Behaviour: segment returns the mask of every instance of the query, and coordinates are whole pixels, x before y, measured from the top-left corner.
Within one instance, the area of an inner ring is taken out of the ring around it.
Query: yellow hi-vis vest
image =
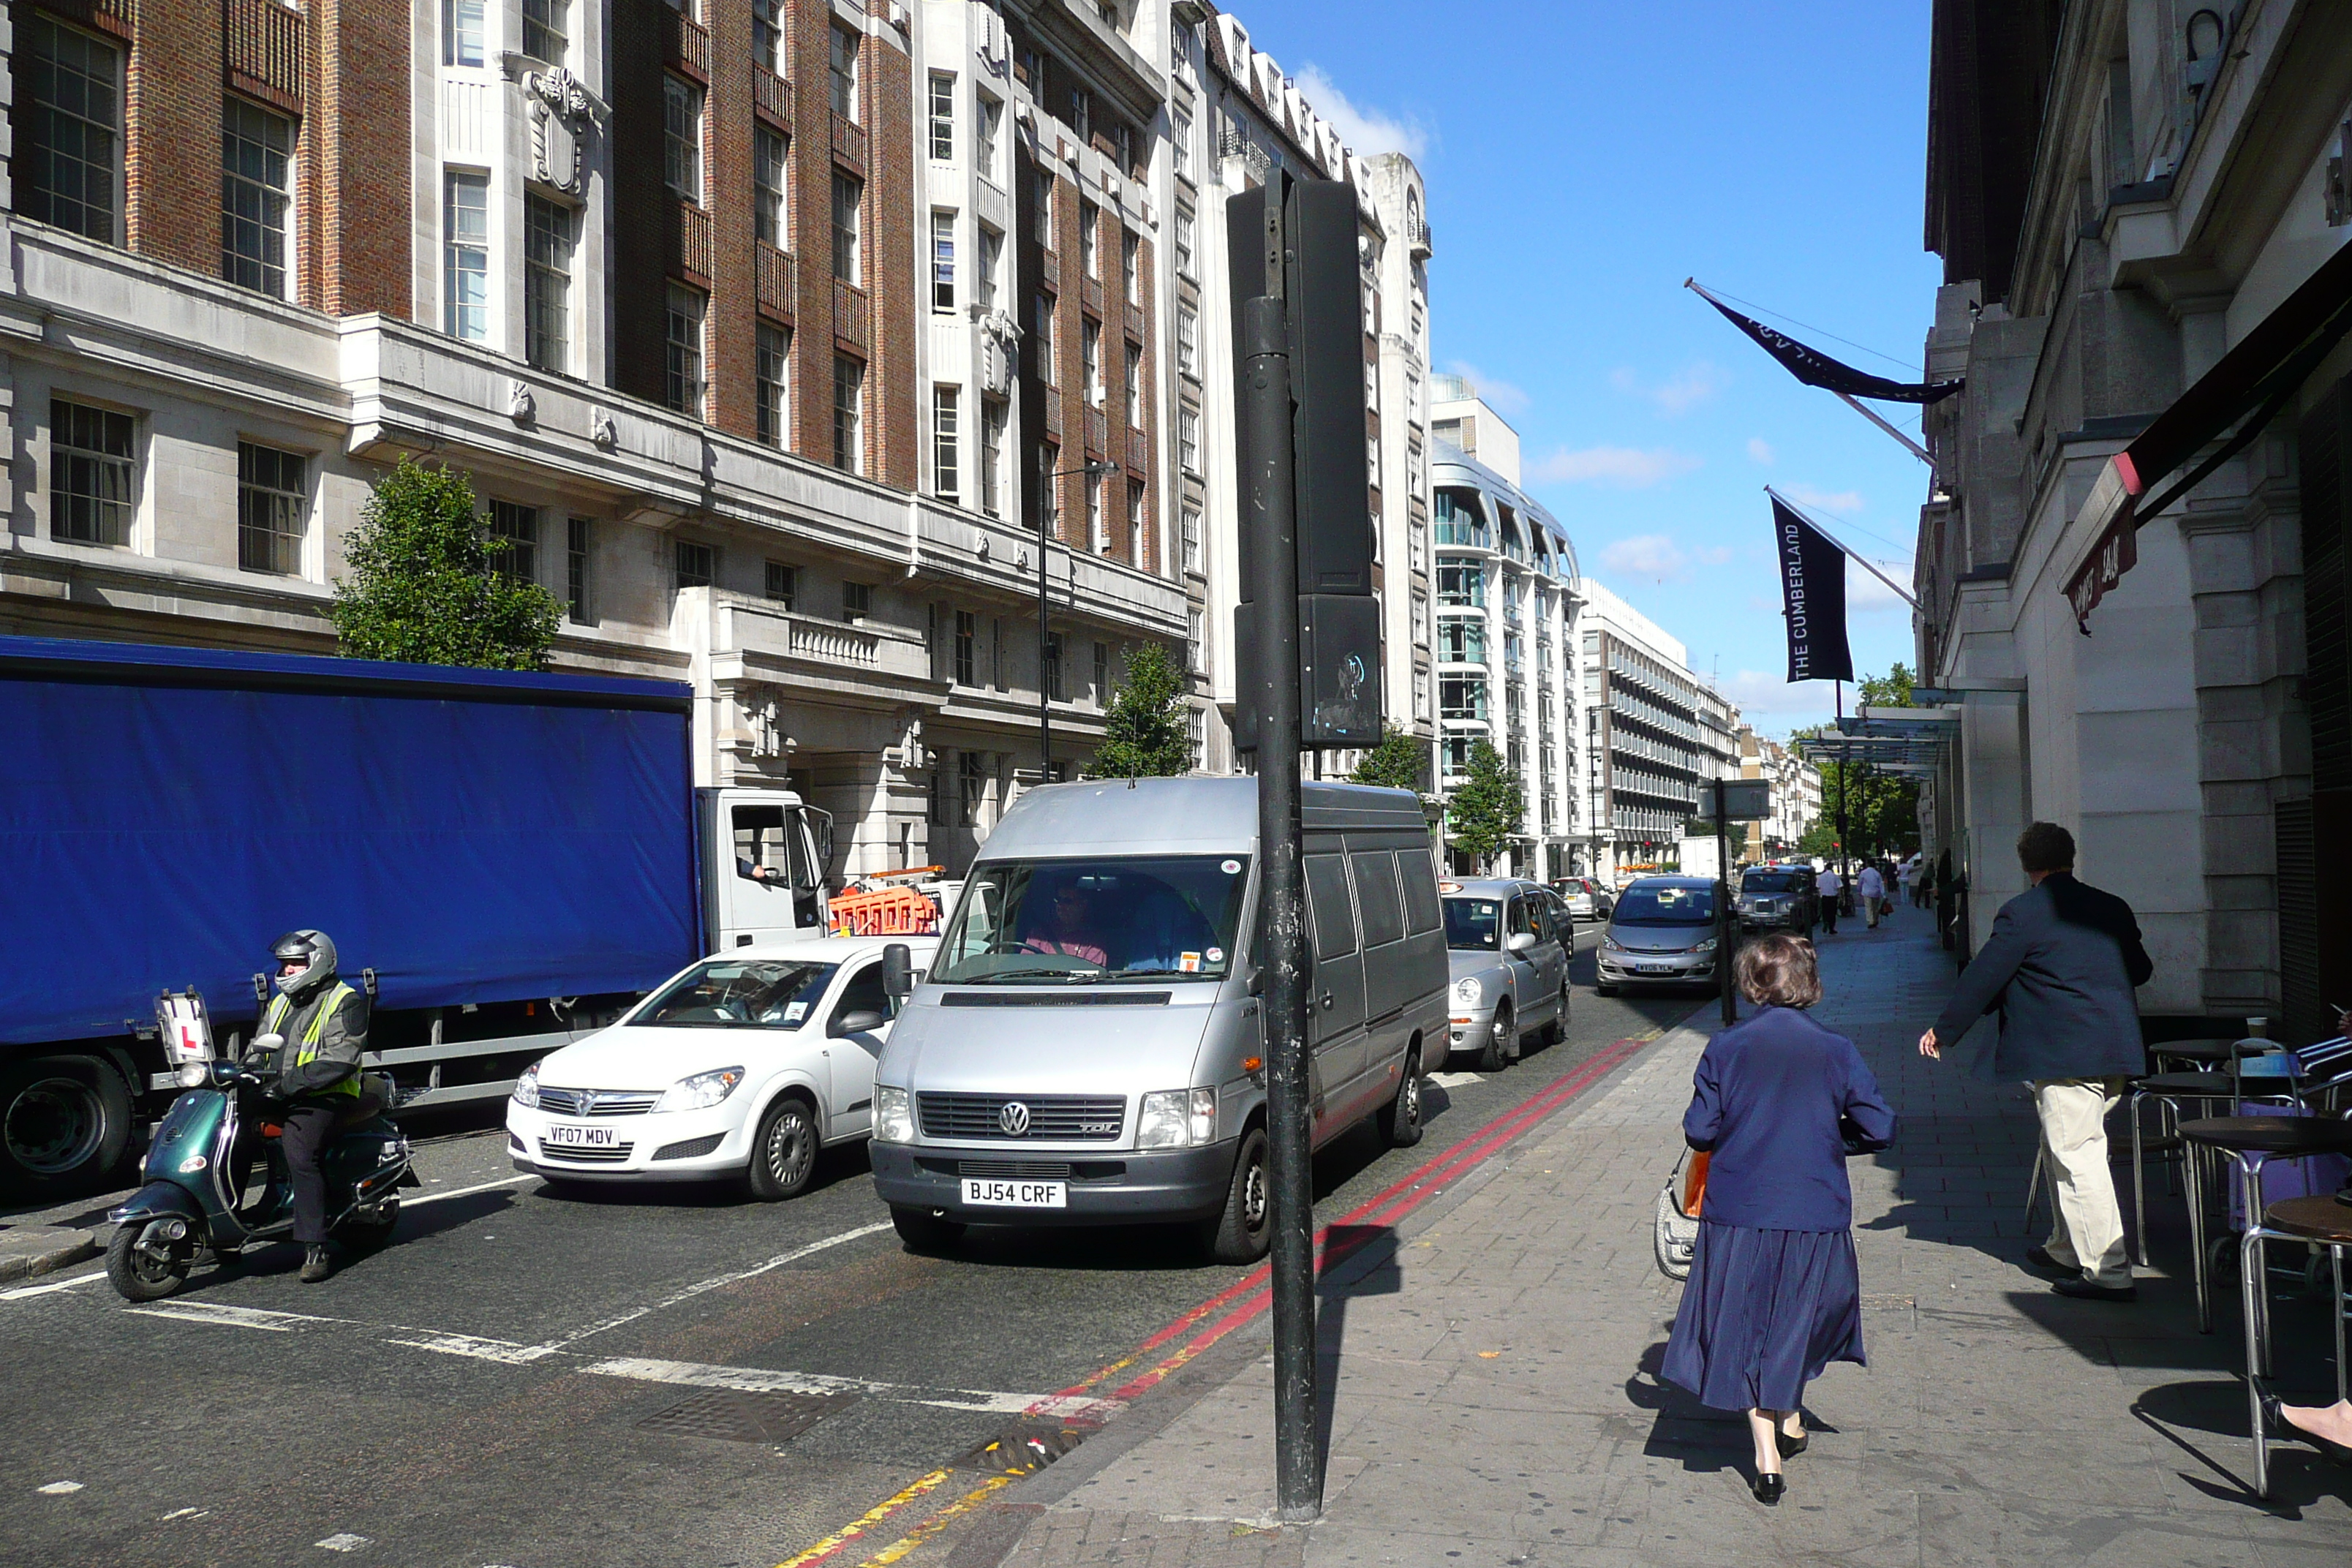
[[[313,1014],[298,1044],[294,1066],[306,1066],[317,1058],[320,1037],[325,1024],[354,992],[352,988],[339,980],[331,989]],[[282,991],[274,1000],[261,1025],[261,1033],[276,1032],[286,1017],[292,1005]],[[359,1096],[362,1090],[356,1065],[352,1073],[323,1092]]]

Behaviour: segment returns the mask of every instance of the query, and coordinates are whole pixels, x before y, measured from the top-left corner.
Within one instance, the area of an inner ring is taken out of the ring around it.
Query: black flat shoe
[[[2079,1275],[2079,1268],[2072,1265],[2061,1264],[2043,1247],[2036,1246],[2028,1248],[2025,1254],[2026,1261],[2034,1267],[2065,1275]]]
[[[1769,1507],[1778,1505],[1787,1489],[1783,1477],[1780,1473],[1759,1474],[1751,1487],[1752,1494],[1760,1504]]]
[[[2265,1394],[2262,1398],[2262,1410],[2267,1433],[2273,1440],[2303,1442],[2315,1447],[2335,1464],[2352,1466],[2352,1449],[2303,1428],[2284,1417],[2282,1399],[2275,1395]]]
[[[1780,1458],[1784,1460],[1804,1454],[1809,1447],[1810,1433],[1793,1436],[1776,1429],[1775,1435],[1776,1444]]]
[[[2121,1303],[2137,1302],[2137,1285],[2118,1288],[2103,1286],[2078,1278],[2056,1281],[2053,1287],[2053,1292],[2070,1298]]]

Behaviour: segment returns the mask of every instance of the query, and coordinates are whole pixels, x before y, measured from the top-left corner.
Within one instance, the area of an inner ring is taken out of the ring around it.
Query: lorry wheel
[[[1505,1068],[1516,1045],[1516,1021],[1507,1003],[1500,1003],[1497,1007],[1477,1059],[1478,1069],[1489,1073],[1499,1072]]]
[[[129,1224],[118,1226],[107,1249],[106,1270],[110,1281],[123,1299],[135,1302],[153,1301],[176,1292],[189,1277],[192,1257],[174,1245],[164,1260],[139,1249],[137,1242],[154,1221],[145,1225]]]
[[[0,1068],[0,1188],[30,1195],[90,1184],[111,1170],[121,1160],[132,1130],[130,1089],[111,1063],[95,1056],[60,1056],[27,1059]]]
[[[949,1250],[961,1238],[966,1227],[962,1223],[948,1219],[925,1208],[892,1205],[890,1210],[893,1226],[908,1250],[920,1254],[930,1254]]]
[[[1270,1202],[1267,1134],[1262,1126],[1253,1126],[1244,1137],[1238,1149],[1225,1206],[1217,1217],[1201,1222],[1200,1234],[1202,1247],[1213,1261],[1229,1264],[1251,1264],[1265,1257],[1270,1246]]]
[[[807,1103],[793,1093],[781,1096],[764,1112],[752,1145],[746,1180],[751,1196],[761,1201],[779,1201],[797,1196],[808,1187],[814,1170],[819,1142],[814,1112]]]
[[[1405,1062],[1403,1078],[1392,1100],[1376,1113],[1377,1127],[1381,1139],[1391,1147],[1402,1148],[1416,1144],[1422,1138],[1422,1075],[1418,1048],[1410,1051]]]

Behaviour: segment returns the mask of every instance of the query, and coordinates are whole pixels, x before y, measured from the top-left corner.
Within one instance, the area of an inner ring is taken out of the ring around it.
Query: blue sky
[[[1681,284],[1685,276],[1780,313],[1762,318],[1865,370],[1916,380],[1941,263],[1921,250],[1928,6],[1926,0],[1843,0],[1433,5],[1390,0],[1235,0],[1234,13],[1360,152],[1401,149],[1415,155],[1429,184],[1433,346],[1437,367],[1471,373],[1521,433],[1528,485],[1568,526],[1585,568],[1687,644],[1694,670],[1718,678],[1762,732],[1780,733],[1830,713],[1828,684],[1787,685],[1765,482],[1791,495],[1906,586],[1927,468],[1831,395],[1801,386]],[[1850,630],[1858,673],[1912,658],[1908,609],[1850,563]],[[1916,434],[1916,415],[1881,404],[1880,410]]]

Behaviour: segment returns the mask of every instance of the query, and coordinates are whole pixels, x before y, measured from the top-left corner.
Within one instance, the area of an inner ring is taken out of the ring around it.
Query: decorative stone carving
[[[591,431],[592,440],[598,448],[609,454],[617,447],[617,427],[613,416],[608,411],[598,407],[592,412]]]
[[[974,548],[977,559],[984,563],[990,559],[992,546],[990,536],[983,531],[980,530]]]
[[[593,101],[584,88],[562,67],[525,73],[521,84],[527,97],[532,126],[533,177],[562,191],[576,195],[583,188],[583,145],[593,118]]]
[[[750,755],[762,758],[782,757],[796,744],[786,733],[782,724],[778,702],[772,687],[756,686],[743,689],[738,699],[751,740]]]
[[[992,395],[1008,395],[1017,366],[1017,347],[1023,330],[1010,314],[999,310],[978,317],[977,322],[980,337],[979,370],[984,391]]]
[[[529,426],[535,419],[535,397],[528,384],[519,380],[510,382],[508,412],[513,422],[520,426]]]
[[[885,750],[883,759],[886,763],[905,772],[919,771],[927,765],[928,758],[922,737],[922,722],[919,713],[912,710],[903,710],[901,733],[898,744]]]

